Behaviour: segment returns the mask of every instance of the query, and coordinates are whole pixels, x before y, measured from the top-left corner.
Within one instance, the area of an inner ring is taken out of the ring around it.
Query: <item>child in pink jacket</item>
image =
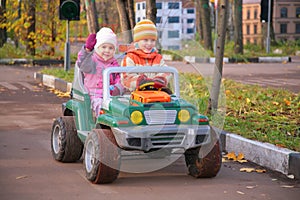
[[[103,70],[110,67],[119,66],[118,62],[114,57],[116,49],[117,43],[117,39],[115,33],[109,28],[104,27],[99,30],[96,34],[90,34],[87,39],[85,44],[79,52],[78,55],[77,62],[76,60],[78,66],[84,75],[84,84],[90,96],[92,109],[95,111],[96,117],[98,116],[101,108],[103,93],[103,76],[102,74]],[[120,74],[111,74],[110,83],[111,95],[117,95],[121,93],[123,89],[122,85],[120,83]]]

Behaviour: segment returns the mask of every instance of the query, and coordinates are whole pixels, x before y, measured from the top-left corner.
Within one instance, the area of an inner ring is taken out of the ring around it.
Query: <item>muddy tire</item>
[[[91,133],[88,136],[85,142],[84,151],[84,169],[86,174],[86,178],[93,183],[100,184],[111,183],[116,180],[119,174],[120,164],[121,159],[120,158],[120,152],[113,134],[110,129],[93,129]]]
[[[58,161],[66,163],[73,162],[75,162],[81,158],[83,150],[83,144],[79,138],[78,139],[74,118],[73,116],[64,116],[56,119],[53,123],[51,137],[51,150],[53,158]]]
[[[218,136],[212,128],[211,129],[211,139],[212,139],[210,143],[197,148],[190,149],[185,152],[185,159],[186,165],[188,169],[189,175],[190,175],[196,178],[210,178],[215,177],[218,173],[221,167],[222,161],[221,151],[221,147],[220,142]]]

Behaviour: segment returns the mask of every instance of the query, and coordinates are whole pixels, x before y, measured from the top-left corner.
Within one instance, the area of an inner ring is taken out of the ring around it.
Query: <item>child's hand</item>
[[[110,85],[109,90],[110,88],[110,95],[115,96],[120,95],[120,91],[119,91],[118,87],[114,86],[115,85]]]
[[[137,78],[136,84],[136,88],[137,88],[143,84],[145,84],[145,83],[153,81],[153,80],[147,77],[147,76],[143,74],[141,75]]]
[[[85,48],[86,48],[91,51],[93,50],[96,43],[96,34],[92,33],[94,34],[90,34],[87,39],[85,44]]]
[[[165,77],[159,76],[156,77],[152,80],[158,85],[162,85],[162,87],[165,87],[167,85],[167,81]]]

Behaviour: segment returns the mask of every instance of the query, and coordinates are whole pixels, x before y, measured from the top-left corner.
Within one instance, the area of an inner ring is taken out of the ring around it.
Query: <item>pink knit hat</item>
[[[97,32],[96,37],[97,42],[96,43],[94,47],[96,49],[103,44],[106,43],[112,44],[116,50],[117,44],[117,38],[115,34],[110,28],[104,27],[102,28]]]

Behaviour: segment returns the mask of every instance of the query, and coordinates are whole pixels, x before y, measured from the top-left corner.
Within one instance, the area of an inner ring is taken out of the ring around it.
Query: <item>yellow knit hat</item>
[[[152,39],[157,40],[157,30],[155,25],[151,20],[145,19],[136,24],[133,30],[134,40],[134,42],[138,42],[139,40],[146,39]]]

